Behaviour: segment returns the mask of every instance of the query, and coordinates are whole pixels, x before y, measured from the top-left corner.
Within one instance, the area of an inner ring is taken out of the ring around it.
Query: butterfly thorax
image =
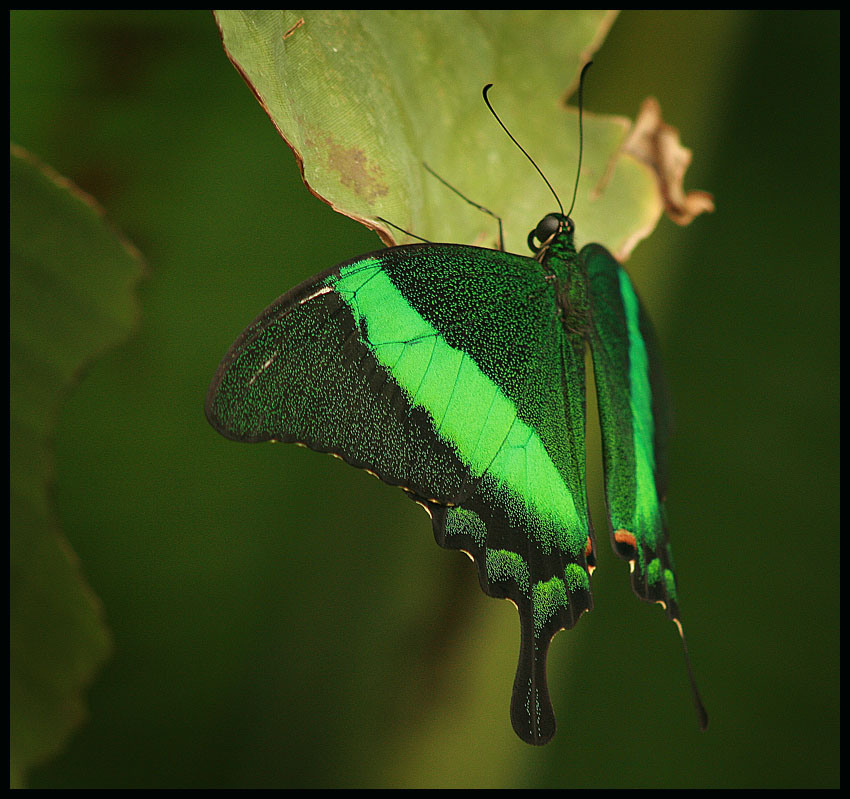
[[[546,279],[554,285],[557,308],[564,327],[570,332],[585,336],[588,327],[589,295],[587,271],[575,248],[574,241],[574,224],[570,218],[562,214],[552,213],[543,218],[536,228],[529,233],[528,244],[545,271]],[[539,241],[540,245],[535,245],[534,238]]]

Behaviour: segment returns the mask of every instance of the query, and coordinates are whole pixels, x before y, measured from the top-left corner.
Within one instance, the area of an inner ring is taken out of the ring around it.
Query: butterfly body
[[[612,543],[618,555],[632,562],[632,585],[641,598],[664,603],[671,618],[679,618],[664,516],[664,450],[668,428],[663,389],[651,328],[625,272],[605,248],[591,244],[576,252],[570,218],[550,213],[528,237],[535,257],[454,244],[411,244],[360,256],[314,277],[277,300],[245,330],[222,361],[208,393],[206,412],[211,425],[228,438],[250,442],[272,440],[302,443],[318,451],[331,452],[403,489],[429,512],[438,544],[465,551],[474,559],[481,587],[489,596],[511,599],[520,612],[521,646],[511,708],[513,728],[524,741],[542,745],[554,736],[555,720],[546,683],[546,654],[553,634],[574,624],[592,605],[589,574],[595,564],[595,542],[587,509],[585,477],[585,350],[590,344],[598,390]]]

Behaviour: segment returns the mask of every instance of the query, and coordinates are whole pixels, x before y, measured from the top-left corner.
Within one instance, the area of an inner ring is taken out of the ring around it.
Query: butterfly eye
[[[549,214],[540,221],[535,229],[529,233],[528,242],[529,247],[534,253],[538,252],[547,241],[562,230],[562,226],[566,225],[569,232],[572,232],[572,223],[570,219],[559,214]],[[540,246],[535,246],[534,241],[535,237],[540,242]]]
[[[540,242],[544,242],[549,238],[560,230],[563,217],[555,214],[549,214],[540,221],[535,231],[536,236]]]

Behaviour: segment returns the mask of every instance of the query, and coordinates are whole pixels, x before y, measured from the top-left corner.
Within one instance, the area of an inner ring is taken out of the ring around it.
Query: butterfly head
[[[558,236],[567,236],[571,243],[575,227],[570,217],[561,213],[550,213],[543,218],[529,234],[527,239],[530,250],[537,256],[547,249]],[[539,244],[534,244],[536,239]]]

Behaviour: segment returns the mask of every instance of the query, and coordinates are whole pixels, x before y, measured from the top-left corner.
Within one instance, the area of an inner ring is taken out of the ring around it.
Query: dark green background
[[[696,157],[686,185],[714,192],[718,211],[683,229],[665,221],[628,263],[658,320],[676,406],[669,509],[691,654],[712,722],[705,735],[696,730],[673,625],[632,597],[623,565],[604,549],[594,583],[597,607],[575,630],[554,639],[549,672],[560,732],[540,751],[523,745],[509,729],[508,702],[519,632],[514,609],[483,597],[467,559],[435,547],[426,515],[399,493],[333,460],[294,447],[238,446],[217,436],[202,417],[203,398],[219,358],[248,321],[280,293],[314,272],[378,246],[377,237],[314,199],[300,181],[294,158],[225,56],[211,15],[205,12],[11,13],[11,137],[92,193],[145,256],[151,273],[142,287],[143,323],[131,342],[91,366],[66,404],[57,433],[57,504],[64,528],[106,610],[116,652],[89,692],[90,719],[59,758],[32,774],[33,786],[800,786],[837,786],[839,779],[839,277],[839,14],[814,12],[628,12],[616,22],[587,85],[587,108],[633,116],[643,96],[653,93]],[[494,685],[496,700],[469,708],[462,687],[476,681]]]

